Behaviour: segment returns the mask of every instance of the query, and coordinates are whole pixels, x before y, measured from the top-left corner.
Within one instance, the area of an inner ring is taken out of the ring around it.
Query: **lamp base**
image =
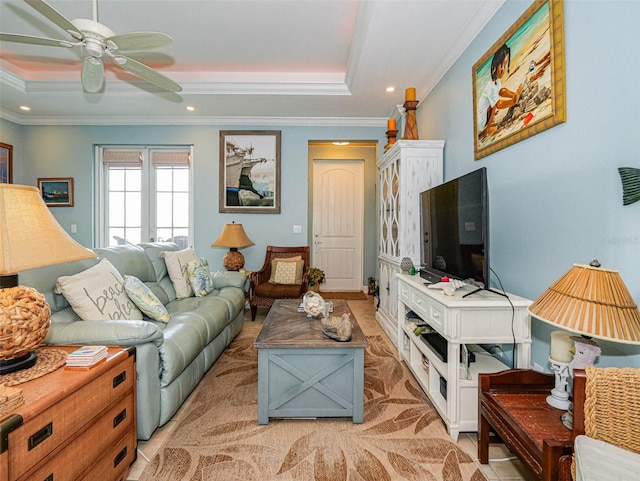
[[[223,258],[223,265],[226,270],[233,271],[237,271],[241,269],[244,265],[245,260],[243,255],[240,251],[231,249],[231,250],[227,252]]]
[[[569,373],[569,363],[558,362],[550,357],[548,358],[555,375],[555,387],[551,390],[551,394],[546,399],[547,403],[553,407],[563,410],[568,410],[570,403],[567,388]]]
[[[13,359],[2,361],[0,361],[0,375],[6,374],[29,368],[34,366],[37,360],[37,356],[35,352],[31,352],[26,355]]]

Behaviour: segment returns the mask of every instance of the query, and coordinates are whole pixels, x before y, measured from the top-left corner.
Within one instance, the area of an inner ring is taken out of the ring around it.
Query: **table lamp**
[[[600,348],[592,338],[631,344],[640,344],[640,312],[617,270],[604,268],[595,260],[589,265],[576,264],[540,296],[528,309],[530,314],[547,323],[582,336],[571,336],[577,349],[573,360],[564,356],[564,348],[569,346],[566,339],[567,333],[557,334],[552,332],[550,364],[556,375],[556,384],[547,400],[549,404],[560,409],[567,409],[569,405],[568,396],[566,390],[570,367],[581,358],[581,367],[592,364],[600,353]]]
[[[225,247],[230,249],[223,258],[223,265],[227,270],[234,271],[240,270],[244,265],[245,260],[243,255],[238,249],[250,246],[255,244],[247,236],[241,224],[230,223],[232,224],[225,224],[222,232],[216,241],[210,247]]]
[[[32,367],[38,358],[33,350],[41,344],[47,333],[50,322],[50,309],[43,295],[33,288],[18,285],[18,272],[25,270],[57,264],[93,258],[98,256],[72,239],[58,223],[42,199],[40,191],[36,187],[11,184],[0,184],[0,375]]]

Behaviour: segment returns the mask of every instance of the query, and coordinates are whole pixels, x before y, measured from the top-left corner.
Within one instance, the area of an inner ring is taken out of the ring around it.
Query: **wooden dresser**
[[[136,458],[135,379],[135,349],[109,348],[108,360],[86,370],[69,370],[61,368],[40,378],[15,386],[23,390],[25,403],[0,419],[0,481],[29,480],[47,481],[88,480],[124,480]],[[54,346],[71,352],[79,346]]]

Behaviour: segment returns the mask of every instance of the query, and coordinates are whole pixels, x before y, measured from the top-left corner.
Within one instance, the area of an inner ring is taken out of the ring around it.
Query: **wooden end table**
[[[354,423],[362,423],[364,406],[364,350],[369,344],[352,313],[352,340],[345,342],[339,342],[323,336],[320,320],[307,317],[307,313],[298,311],[301,300],[275,300],[254,345],[258,350],[258,424],[267,424],[270,417],[352,417]],[[345,300],[333,300],[335,316],[350,308]]]
[[[567,468],[561,462],[562,457],[573,454],[573,445],[574,433],[564,426],[560,418],[564,411],[552,407],[545,401],[555,383],[554,376],[537,372],[532,370],[516,369],[493,374],[479,374],[479,402],[478,455],[481,464],[489,463],[488,452],[490,443],[502,441],[540,480],[553,481],[566,478],[567,473],[561,472]]]

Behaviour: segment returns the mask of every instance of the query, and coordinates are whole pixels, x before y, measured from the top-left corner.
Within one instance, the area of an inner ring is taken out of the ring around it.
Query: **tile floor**
[[[535,476],[515,458],[513,454],[503,444],[493,444],[490,448],[490,461],[488,465],[481,465],[477,460],[477,444],[476,433],[460,433],[457,445],[477,461],[478,465],[489,481],[531,481],[536,480]],[[190,397],[170,422],[157,430],[149,441],[139,441],[138,448],[138,457],[129,474],[126,481],[137,481],[148,462],[162,445],[164,441],[174,430],[190,402]],[[358,303],[357,318],[366,334],[365,326],[367,321],[375,322],[375,308],[373,302],[365,301],[349,301]],[[245,315],[245,320],[250,322],[250,310]],[[258,315],[267,315],[260,308]]]

